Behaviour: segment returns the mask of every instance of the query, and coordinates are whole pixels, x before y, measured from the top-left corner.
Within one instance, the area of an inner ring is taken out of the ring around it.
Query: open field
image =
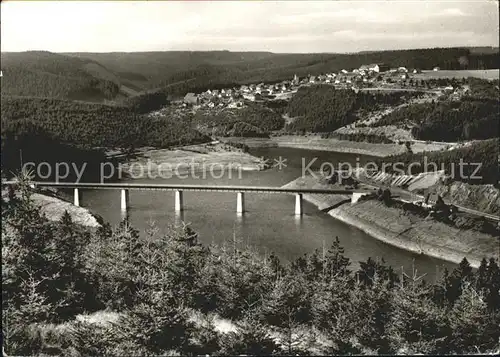
[[[448,70],[432,71],[426,70],[421,73],[417,74],[412,74],[412,78],[417,79],[452,78],[463,78],[472,77],[489,80],[499,79],[500,71],[499,69],[490,69],[486,70]]]

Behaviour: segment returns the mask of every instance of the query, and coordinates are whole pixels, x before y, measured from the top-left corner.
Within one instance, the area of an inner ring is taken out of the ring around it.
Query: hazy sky
[[[1,1],[1,51],[47,50],[55,52],[81,52],[189,50],[260,50],[278,52],[348,52],[375,49],[385,49],[464,46],[499,46],[499,24],[498,2],[489,0],[447,1],[422,0],[418,1],[352,1],[190,1],[140,1],[136,2],[122,1]]]

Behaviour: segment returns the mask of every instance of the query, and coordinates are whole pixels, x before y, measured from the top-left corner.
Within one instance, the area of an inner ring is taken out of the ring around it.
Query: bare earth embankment
[[[250,147],[283,147],[313,150],[328,151],[382,157],[390,155],[395,155],[407,152],[405,145],[395,143],[391,144],[383,144],[342,140],[330,138],[321,138],[320,136],[312,135],[310,136],[282,136],[267,138],[227,138],[227,140],[236,141],[247,145]],[[412,147],[413,152],[444,150],[450,145],[446,143],[415,143]]]
[[[430,197],[430,201],[435,201],[437,195],[441,196],[447,204],[452,204],[481,212],[487,215],[498,215],[500,212],[500,190],[491,184],[478,184],[474,185],[458,181],[446,182],[446,175],[444,171],[429,172],[412,175],[399,175],[380,172],[368,176],[363,169],[356,172],[356,177],[364,183],[388,187],[402,196],[411,199],[423,200],[425,193],[433,193],[435,197]]]
[[[34,203],[39,206],[48,219],[53,221],[57,221],[61,219],[62,215],[67,210],[74,222],[81,225],[91,227],[99,227],[100,225],[97,220],[88,209],[82,207],[76,206],[71,203],[58,198],[45,195],[44,194],[34,193],[32,196]]]
[[[31,197],[34,204],[39,207],[42,213],[51,221],[59,221],[66,210],[69,213],[74,223],[89,227],[97,228],[101,225],[96,217],[87,209],[82,207],[76,206],[69,202],[57,197],[55,197],[49,194],[33,193]],[[7,191],[3,191],[2,195],[5,200],[7,197]]]
[[[145,148],[135,153],[134,158],[121,165],[122,173],[134,178],[169,178],[175,176],[183,176],[191,173],[208,172],[232,169],[244,171],[258,170],[262,170],[263,166],[261,160],[241,150],[222,143],[209,144],[186,146],[174,150],[166,149],[149,149]]]
[[[380,240],[403,249],[452,262],[459,263],[465,256],[473,267],[479,267],[482,258],[499,257],[498,239],[489,235],[473,230],[462,230],[434,220],[430,218],[423,218],[397,208],[388,207],[384,203],[374,200],[368,200],[352,204],[343,205],[328,212],[331,216],[360,229]]]
[[[446,200],[448,200],[454,204],[460,205],[486,213],[496,215],[500,215],[500,190],[492,185],[471,185],[460,182],[453,182],[452,184],[448,185],[440,183],[434,186],[436,193],[442,196]]]
[[[312,203],[318,207],[318,209],[323,210],[333,207],[351,200],[351,195],[339,195],[317,194],[306,194],[302,196],[309,202]],[[330,185],[315,178],[311,176],[307,176],[305,177],[300,177],[293,181],[283,186],[285,188],[295,189],[299,188],[306,189],[333,189],[335,185]],[[340,187],[336,187],[337,189]]]
[[[487,234],[470,229],[459,229],[430,218],[424,218],[413,213],[394,207],[390,207],[377,200],[362,200],[353,204],[347,201],[335,208],[328,210],[329,215],[357,228],[362,230],[373,237],[386,243],[415,253],[423,254],[458,264],[465,256],[473,267],[478,267],[482,258],[499,257],[498,239]],[[333,206],[335,202],[339,202],[343,199],[337,196],[329,197],[319,197],[319,195],[304,195],[304,199],[316,205],[320,209]],[[296,179],[285,186],[289,188],[300,187],[327,187],[323,184],[319,184],[317,179],[310,177]]]

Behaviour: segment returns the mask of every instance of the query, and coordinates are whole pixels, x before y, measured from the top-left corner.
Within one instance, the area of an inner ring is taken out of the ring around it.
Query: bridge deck
[[[335,190],[329,189],[312,189],[290,188],[259,186],[235,186],[213,185],[196,185],[174,184],[129,183],[77,183],[55,182],[31,182],[36,187],[52,187],[69,188],[92,189],[116,189],[139,190],[186,191],[199,191],[212,192],[216,191],[223,192],[247,192],[270,193],[291,193],[314,194],[352,194],[353,192],[364,193],[369,193],[374,191],[363,189],[339,189]],[[3,182],[3,184],[16,184],[15,181]]]

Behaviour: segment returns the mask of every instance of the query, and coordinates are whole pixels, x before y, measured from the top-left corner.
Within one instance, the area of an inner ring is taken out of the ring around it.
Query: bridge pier
[[[237,206],[236,211],[239,215],[240,214],[244,213],[244,193],[242,192],[238,192],[237,195]]]
[[[295,215],[297,216],[301,216],[302,214],[302,194],[298,193],[297,195],[296,193],[295,208]]]
[[[175,210],[176,212],[180,212],[183,211],[183,191],[179,190],[176,190],[175,193]]]
[[[76,206],[80,206],[80,199],[79,190],[78,188],[74,188],[74,205]]]
[[[32,185],[42,188],[47,187],[61,187],[74,190],[74,205],[79,207],[81,202],[80,189],[115,189],[120,190],[120,205],[122,211],[127,211],[129,204],[129,190],[157,190],[174,191],[175,197],[175,213],[184,211],[183,202],[183,191],[230,192],[237,193],[237,205],[236,210],[239,215],[245,212],[244,201],[244,196],[245,192],[261,193],[265,192],[270,193],[295,194],[296,198],[295,203],[295,215],[300,217],[303,213],[303,194],[327,194],[352,195],[351,201],[354,205],[361,197],[367,194],[372,194],[372,191],[365,189],[340,189],[336,190],[326,189],[294,189],[279,187],[249,186],[228,186],[182,185],[131,183],[122,184],[116,183],[76,183],[46,182],[33,182]],[[17,181],[3,181],[2,185],[17,185]]]
[[[129,190],[123,189],[121,189],[121,210],[123,211],[127,211],[129,204]]]

